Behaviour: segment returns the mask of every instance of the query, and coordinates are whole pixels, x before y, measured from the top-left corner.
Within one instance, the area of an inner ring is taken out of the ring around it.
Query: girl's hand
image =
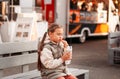
[[[64,43],[64,48],[67,48],[68,44],[66,40],[62,40],[63,45]]]
[[[72,59],[72,54],[68,52],[65,52],[61,58],[63,61],[69,60]]]

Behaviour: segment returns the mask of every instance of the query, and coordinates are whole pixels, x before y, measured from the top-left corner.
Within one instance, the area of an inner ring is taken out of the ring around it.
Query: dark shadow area
[[[96,41],[101,40],[108,39],[108,36],[90,36],[92,37],[88,37],[85,42],[86,43],[90,41]],[[79,40],[79,38],[66,38],[66,41],[70,44],[74,43],[78,43],[81,44]],[[84,43],[83,42],[83,44],[84,44]]]

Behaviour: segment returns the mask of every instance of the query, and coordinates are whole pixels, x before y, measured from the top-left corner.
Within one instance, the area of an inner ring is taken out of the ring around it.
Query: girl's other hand
[[[72,59],[72,54],[68,52],[65,52],[61,58],[63,61],[69,60]]]

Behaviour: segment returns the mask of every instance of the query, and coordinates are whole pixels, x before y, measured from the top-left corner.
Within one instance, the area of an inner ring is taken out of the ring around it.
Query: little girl
[[[65,52],[65,48],[69,45],[68,44],[64,39],[63,41],[63,28],[57,24],[51,24],[51,25],[48,30],[48,31],[49,32],[44,34],[43,38],[38,47],[38,70],[42,71],[41,72],[42,79],[77,79],[76,77],[70,74],[68,74],[67,69],[67,65],[66,67],[65,61],[68,60],[72,59],[72,57],[71,53],[67,52]],[[48,34],[48,37],[47,35]]]

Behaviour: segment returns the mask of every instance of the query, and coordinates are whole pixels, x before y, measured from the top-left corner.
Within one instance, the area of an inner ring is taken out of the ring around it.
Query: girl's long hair
[[[43,38],[42,39],[38,44],[38,60],[37,64],[38,62],[37,66],[38,70],[41,70],[42,65],[40,57],[41,53],[41,51],[42,51],[44,46],[44,42],[46,38],[47,34],[47,32],[45,32]],[[63,28],[57,24],[51,24],[48,30],[48,34],[49,32],[53,33],[57,28]]]
[[[41,62],[40,58],[41,52],[44,46],[44,41],[47,35],[47,32],[45,32],[42,40],[39,42],[38,47],[38,60],[37,64],[38,62],[37,66],[38,70],[41,70],[42,65]]]

